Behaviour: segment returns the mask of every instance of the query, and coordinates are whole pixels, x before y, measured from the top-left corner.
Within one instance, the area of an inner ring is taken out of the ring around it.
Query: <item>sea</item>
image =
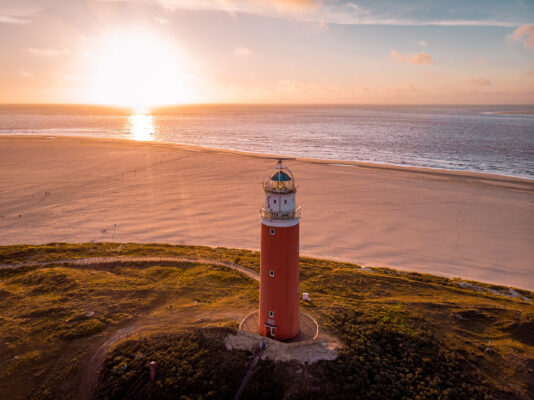
[[[292,157],[305,157],[341,161],[351,161],[487,173],[534,179],[534,105],[443,105],[198,105],[163,107],[148,109],[132,109],[113,107],[77,105],[0,105],[0,135],[31,135],[95,137],[190,144],[219,149],[225,149]]]

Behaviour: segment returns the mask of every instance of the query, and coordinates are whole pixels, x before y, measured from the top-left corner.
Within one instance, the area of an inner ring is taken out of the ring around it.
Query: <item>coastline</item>
[[[446,176],[451,175],[461,177],[482,179],[484,180],[508,182],[523,182],[529,184],[534,184],[534,177],[530,178],[503,174],[494,174],[485,172],[426,167],[374,162],[342,160],[343,159],[328,159],[308,157],[279,155],[275,154],[263,153],[233,149],[228,149],[206,146],[175,142],[151,141],[143,141],[126,138],[109,138],[61,135],[40,135],[27,134],[29,135],[17,134],[11,135],[10,134],[0,135],[0,142],[5,138],[9,139],[26,138],[28,139],[35,138],[55,140],[70,139],[75,139],[103,142],[109,141],[109,143],[141,144],[145,146],[157,146],[174,147],[184,149],[200,150],[233,154],[267,159],[286,158],[294,158],[296,161],[345,167],[354,167],[385,170],[400,171],[424,174],[430,174]]]
[[[45,135],[1,135],[0,140],[0,168],[4,185],[0,198],[0,244],[105,241],[193,244],[242,248],[257,250],[259,246],[258,211],[263,199],[260,182],[274,165],[270,155],[171,143]],[[527,239],[534,236],[534,218],[530,210],[534,192],[534,181],[525,178],[470,172],[296,157],[290,164],[301,187],[297,196],[304,210],[301,225],[301,255],[352,262],[364,266],[381,266],[506,285],[533,290],[532,264],[534,248]]]

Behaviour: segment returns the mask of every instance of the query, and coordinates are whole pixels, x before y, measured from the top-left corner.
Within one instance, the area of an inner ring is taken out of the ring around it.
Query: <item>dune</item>
[[[171,144],[73,137],[3,136],[0,140],[0,244],[103,241],[190,244],[244,248],[258,250],[259,246],[259,211],[264,199],[261,183],[276,163],[265,156]],[[534,290],[534,181],[493,175],[307,159],[298,159],[287,164],[295,174],[299,187],[297,198],[302,207],[300,255],[347,261],[366,266],[383,266],[487,282]]]

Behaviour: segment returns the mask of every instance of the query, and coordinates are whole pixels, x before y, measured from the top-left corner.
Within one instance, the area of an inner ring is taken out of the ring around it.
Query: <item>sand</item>
[[[261,182],[274,166],[274,161],[263,156],[169,144],[66,137],[6,136],[0,138],[0,244],[107,241],[126,242],[153,242],[233,247],[257,250],[259,246],[259,211],[264,199]],[[288,164],[295,174],[299,187],[297,198],[302,207],[300,255],[348,261],[365,266],[382,266],[507,285],[534,290],[534,181],[489,175],[352,163],[299,159]]]

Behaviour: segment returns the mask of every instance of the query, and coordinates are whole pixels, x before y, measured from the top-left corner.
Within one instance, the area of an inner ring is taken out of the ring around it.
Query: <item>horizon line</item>
[[[140,107],[116,104],[88,103],[43,102],[6,103],[0,102],[0,106],[77,106],[100,107],[118,108],[127,109],[151,109],[171,107],[206,106],[299,106],[390,106],[534,106],[534,103],[431,103],[425,102],[403,103],[384,103],[380,102],[372,103],[339,102],[325,103],[271,102],[253,102],[249,103],[233,102],[216,102],[194,103],[185,103],[163,104]]]

